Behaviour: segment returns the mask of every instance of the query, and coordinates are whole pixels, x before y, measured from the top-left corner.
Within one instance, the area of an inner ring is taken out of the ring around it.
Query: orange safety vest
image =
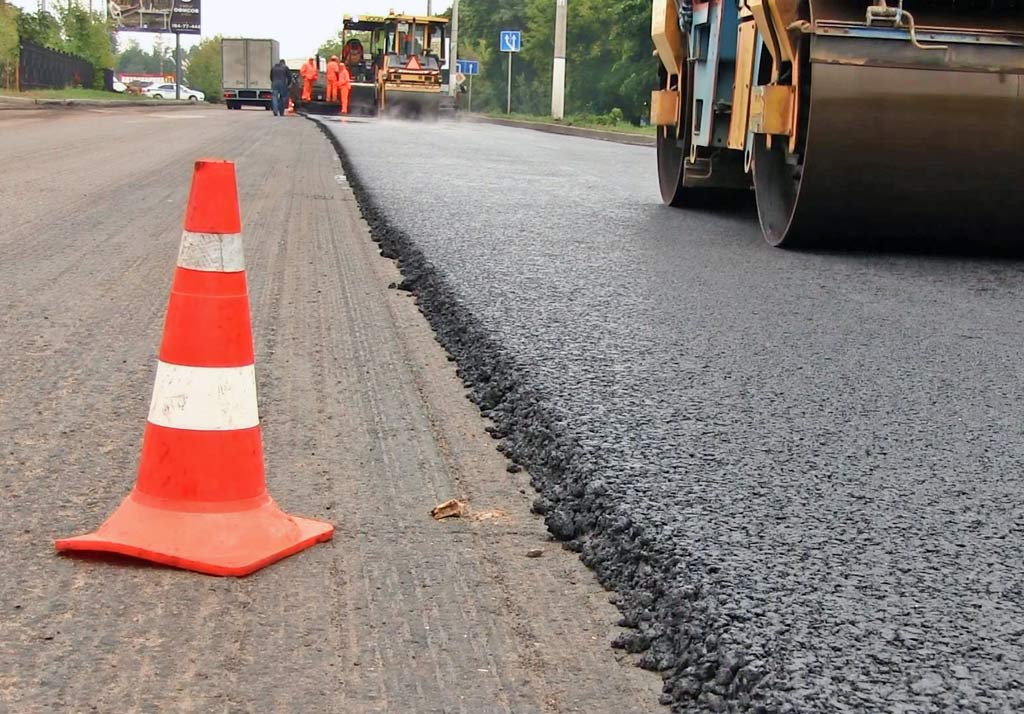
[[[339,85],[343,87],[351,85],[351,75],[347,66],[343,65],[340,65],[340,73],[338,81]]]
[[[300,73],[303,79],[314,81],[318,78],[319,72],[314,62],[308,62],[304,64]]]
[[[327,82],[338,82],[341,69],[341,65],[338,61],[333,61],[328,62],[326,70],[327,78]]]

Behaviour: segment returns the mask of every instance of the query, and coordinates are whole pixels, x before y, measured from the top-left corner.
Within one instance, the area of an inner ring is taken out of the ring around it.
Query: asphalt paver
[[[532,498],[526,473],[512,474],[410,294],[390,286],[402,279],[392,262],[379,257],[333,148],[313,125],[299,118],[278,119],[263,111],[144,113],[85,110],[0,117],[0,423],[0,541],[0,712],[193,712],[486,713],[651,712],[659,682],[607,647],[621,631],[607,593],[577,558],[549,538],[541,519],[529,512]],[[214,578],[125,559],[65,557],[54,553],[53,539],[93,530],[116,506],[133,484],[194,158],[222,157],[237,162],[269,491],[285,510],[335,523],[335,538],[242,579]],[[436,522],[429,516],[432,506],[454,496],[469,502],[469,518]]]
[[[478,124],[327,121],[323,125],[338,145],[383,253],[398,256],[406,279],[484,413],[494,419],[503,452],[530,468],[548,527],[617,591],[624,624],[635,628],[616,643],[665,676],[662,700],[680,711],[834,712],[1018,711],[1024,708],[1024,499],[1022,495],[1024,388],[1020,355],[1024,264],[1020,258],[888,251],[792,252],[769,248],[761,239],[751,201],[707,211],[677,211],[659,204],[654,150]]]

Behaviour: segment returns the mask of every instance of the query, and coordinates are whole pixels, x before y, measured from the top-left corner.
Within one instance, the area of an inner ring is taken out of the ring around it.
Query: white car
[[[152,85],[147,87],[143,90],[143,94],[155,99],[176,99],[175,84],[171,83],[167,84]],[[186,99],[191,102],[205,101],[205,93],[190,89],[184,86],[180,86],[180,93],[181,99]]]
[[[123,93],[127,91],[127,85],[117,80],[113,80],[112,84],[112,88],[114,92]]]

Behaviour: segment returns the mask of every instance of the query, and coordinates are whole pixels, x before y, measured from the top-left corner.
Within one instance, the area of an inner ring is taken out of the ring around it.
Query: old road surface
[[[0,712],[189,712],[598,713],[656,712],[660,680],[611,648],[620,615],[580,559],[549,539],[542,520],[529,512],[534,495],[524,472],[513,475],[409,294],[387,287],[402,278],[369,238],[332,146],[313,123],[300,118],[276,119],[266,112],[182,111],[164,115],[115,111],[0,116],[0,446]],[[194,158],[213,155],[237,161],[270,491],[286,510],[336,523],[334,539],[241,580],[220,579],[136,563],[72,559],[54,554],[52,539],[93,529],[110,513],[133,484]],[[452,496],[466,497],[479,520],[432,521],[430,507]]]
[[[617,591],[626,622],[637,628],[618,642],[665,675],[665,699],[679,711],[883,712],[1024,711],[1024,501],[1022,497],[1024,394],[1021,351],[1024,287],[1021,260],[872,251],[805,253],[769,249],[749,208],[685,213],[659,205],[653,150],[492,126],[441,124],[424,128],[385,123],[330,121],[327,131],[340,142],[356,191],[386,252],[400,255],[405,279],[492,419],[506,452],[529,468],[542,494],[535,509]]]

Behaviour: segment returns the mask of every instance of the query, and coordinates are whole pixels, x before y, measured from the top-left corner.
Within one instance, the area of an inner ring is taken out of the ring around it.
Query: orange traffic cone
[[[333,536],[333,525],[291,516],[281,511],[266,490],[257,401],[252,339],[234,165],[225,161],[201,160],[196,162],[174,281],[171,292],[136,486],[113,514],[95,533],[55,541],[57,551],[109,551],[208,574],[242,576]]]
[[[294,115],[295,113],[294,103],[291,97],[289,97],[287,110],[286,111],[286,115]]]

